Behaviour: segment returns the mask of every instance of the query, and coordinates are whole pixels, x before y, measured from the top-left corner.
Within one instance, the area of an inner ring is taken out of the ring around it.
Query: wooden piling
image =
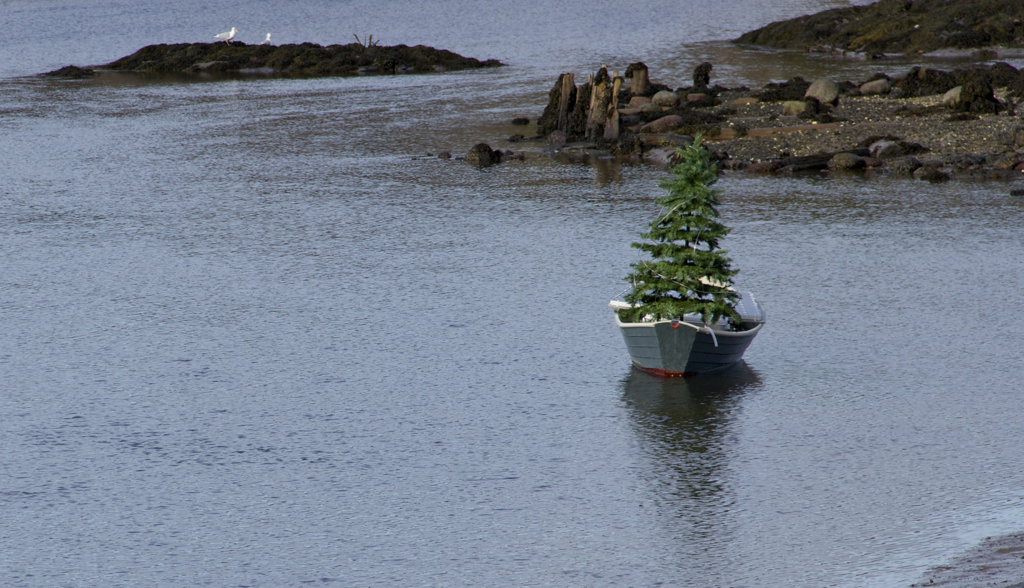
[[[564,132],[568,132],[568,119],[570,104],[569,105],[570,97],[576,95],[576,87],[574,81],[574,73],[567,73],[562,75],[562,83],[559,103],[558,108],[558,117],[557,130]]]

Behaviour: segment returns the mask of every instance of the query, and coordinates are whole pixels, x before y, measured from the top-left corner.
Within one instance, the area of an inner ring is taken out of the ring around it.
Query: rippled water
[[[663,382],[633,370],[605,303],[619,292],[635,252],[628,245],[651,217],[661,169],[606,160],[570,164],[539,156],[482,170],[424,155],[466,149],[481,139],[503,148],[514,116],[536,117],[558,72],[647,60],[654,78],[687,80],[694,64],[709,58],[726,85],[838,72],[872,72],[876,65],[737,49],[719,42],[767,22],[828,6],[814,2],[701,6],[681,3],[521,5],[320,3],[187,5],[25,1],[0,4],[13,30],[0,58],[0,352],[0,583],[15,586],[283,586],[304,584],[482,586],[905,586],[981,537],[1024,529],[1020,382],[1024,201],[1007,196],[1014,184],[724,176],[722,210],[740,283],[766,303],[771,321],[735,369],[716,376]],[[233,25],[256,38],[345,42],[352,31],[406,44],[426,43],[512,64],[504,69],[442,75],[320,79],[231,79],[210,81],[124,76],[77,82],[18,77],[68,65],[107,62],[153,41],[202,40]]]

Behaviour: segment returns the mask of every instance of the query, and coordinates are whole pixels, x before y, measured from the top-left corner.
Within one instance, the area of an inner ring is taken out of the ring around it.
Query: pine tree
[[[670,169],[673,175],[658,184],[669,192],[656,201],[664,209],[650,225],[649,232],[640,234],[644,242],[631,244],[650,255],[650,260],[642,260],[630,265],[634,270],[626,279],[634,287],[624,299],[635,308],[620,311],[620,319],[627,322],[637,322],[648,315],[656,320],[682,318],[684,314],[699,314],[707,325],[713,323],[723,316],[738,323],[740,318],[733,307],[740,295],[730,289],[732,276],[738,273],[729,266],[731,261],[719,247],[719,242],[730,230],[716,220],[719,216],[717,209],[719,191],[711,188],[717,179],[717,168],[698,135],[691,146],[676,151],[677,163]]]

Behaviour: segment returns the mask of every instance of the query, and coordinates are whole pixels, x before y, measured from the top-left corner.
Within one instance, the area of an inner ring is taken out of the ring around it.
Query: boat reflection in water
[[[728,539],[730,525],[725,518],[734,500],[729,479],[731,447],[735,442],[733,425],[747,395],[760,387],[761,379],[743,360],[721,372],[682,378],[661,379],[633,367],[623,383],[623,399],[630,410],[633,426],[645,454],[649,457],[650,467],[640,474],[648,481],[654,502],[671,533],[686,536],[678,545],[703,552],[708,546]],[[686,553],[687,556],[704,557],[707,553]]]

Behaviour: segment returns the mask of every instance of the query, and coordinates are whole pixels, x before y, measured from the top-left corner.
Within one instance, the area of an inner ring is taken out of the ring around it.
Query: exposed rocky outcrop
[[[1024,3],[1001,0],[883,0],[869,5],[838,8],[774,23],[742,35],[734,42],[803,51],[825,48],[866,53],[870,55],[928,52],[951,49],[962,50],[996,46],[1017,48],[1024,45]]]
[[[197,73],[202,72],[279,73],[320,76],[350,75],[364,73],[392,74],[399,73],[423,73],[502,66],[500,62],[492,59],[484,61],[459,55],[450,51],[423,46],[367,46],[357,43],[323,46],[311,43],[283,45],[249,45],[238,42],[159,45],[151,45],[107,65],[103,69],[120,71]]]
[[[83,68],[71,65],[53,71],[42,74],[44,76],[49,77],[75,79],[82,79],[91,77],[97,75],[97,72],[89,68]]]

